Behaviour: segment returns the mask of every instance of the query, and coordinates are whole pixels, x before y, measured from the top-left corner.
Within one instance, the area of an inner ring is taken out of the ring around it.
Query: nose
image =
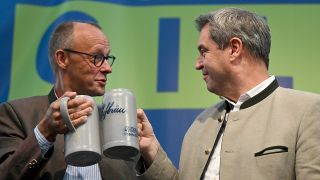
[[[195,68],[197,70],[201,70],[203,67],[203,57],[202,57],[199,55],[196,61]]]
[[[107,61],[104,61],[100,68],[100,72],[103,72],[101,73],[107,74],[112,73],[112,68]]]

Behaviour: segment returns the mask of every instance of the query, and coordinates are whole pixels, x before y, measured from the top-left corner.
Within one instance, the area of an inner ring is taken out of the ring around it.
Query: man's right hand
[[[152,127],[146,115],[142,109],[138,109],[137,112],[139,140],[140,151],[143,158],[146,163],[147,166],[150,166],[154,160],[157,153],[159,149],[160,145],[155,135]]]
[[[55,141],[57,134],[64,134],[69,131],[68,130],[68,129],[62,118],[60,111],[60,99],[63,97],[69,97],[70,99],[67,104],[68,104],[68,110],[70,118],[74,127],[78,127],[86,122],[88,116],[92,113],[93,109],[93,105],[91,101],[87,100],[84,98],[75,98],[77,94],[75,93],[77,92],[65,92],[62,97],[51,103],[45,115],[38,125],[39,130],[42,134],[47,140],[52,142]]]

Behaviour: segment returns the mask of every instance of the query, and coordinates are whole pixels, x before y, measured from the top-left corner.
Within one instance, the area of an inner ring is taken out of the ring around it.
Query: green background
[[[205,108],[217,101],[218,97],[208,92],[200,72],[194,69],[197,52],[196,46],[198,35],[194,25],[194,18],[203,13],[226,6],[222,5],[182,5],[160,6],[125,6],[106,3],[92,2],[78,2],[66,2],[56,6],[47,7],[30,5],[17,5],[15,14],[13,54],[9,100],[48,93],[52,85],[42,80],[36,72],[36,60],[37,50],[41,38],[46,31],[48,26],[59,16],[69,11],[82,11],[96,18],[111,42],[112,53],[117,57],[112,74],[108,76],[107,89],[120,88],[127,88],[133,91],[136,96],[138,107],[152,109]],[[293,76],[293,87],[297,89],[320,93],[318,78],[320,74],[319,67],[319,55],[320,5],[314,4],[283,5],[279,4],[273,5],[235,5],[231,5],[253,11],[260,15],[266,16],[271,30],[272,40],[270,59],[270,74],[278,76]],[[180,18],[180,38],[178,91],[170,93],[157,93],[157,74],[159,22],[159,18]]]

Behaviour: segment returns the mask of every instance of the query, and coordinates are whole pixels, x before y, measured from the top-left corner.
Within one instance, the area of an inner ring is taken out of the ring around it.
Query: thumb
[[[76,92],[66,91],[61,97],[61,98],[64,97],[69,97],[70,99],[74,99],[76,97],[77,93]]]
[[[149,122],[149,121],[144,111],[142,110],[144,109],[139,108],[138,107],[137,112],[138,123]]]

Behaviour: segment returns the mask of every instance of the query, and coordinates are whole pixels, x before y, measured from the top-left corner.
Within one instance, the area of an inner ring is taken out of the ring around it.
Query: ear
[[[62,50],[60,49],[56,51],[55,55],[55,59],[58,66],[59,67],[62,69],[66,69],[66,68],[68,64],[68,59],[66,53]]]
[[[243,44],[241,40],[242,39],[236,38],[238,37],[234,37],[230,39],[230,59],[232,60],[237,59],[237,56],[238,58],[241,54],[243,49]]]

